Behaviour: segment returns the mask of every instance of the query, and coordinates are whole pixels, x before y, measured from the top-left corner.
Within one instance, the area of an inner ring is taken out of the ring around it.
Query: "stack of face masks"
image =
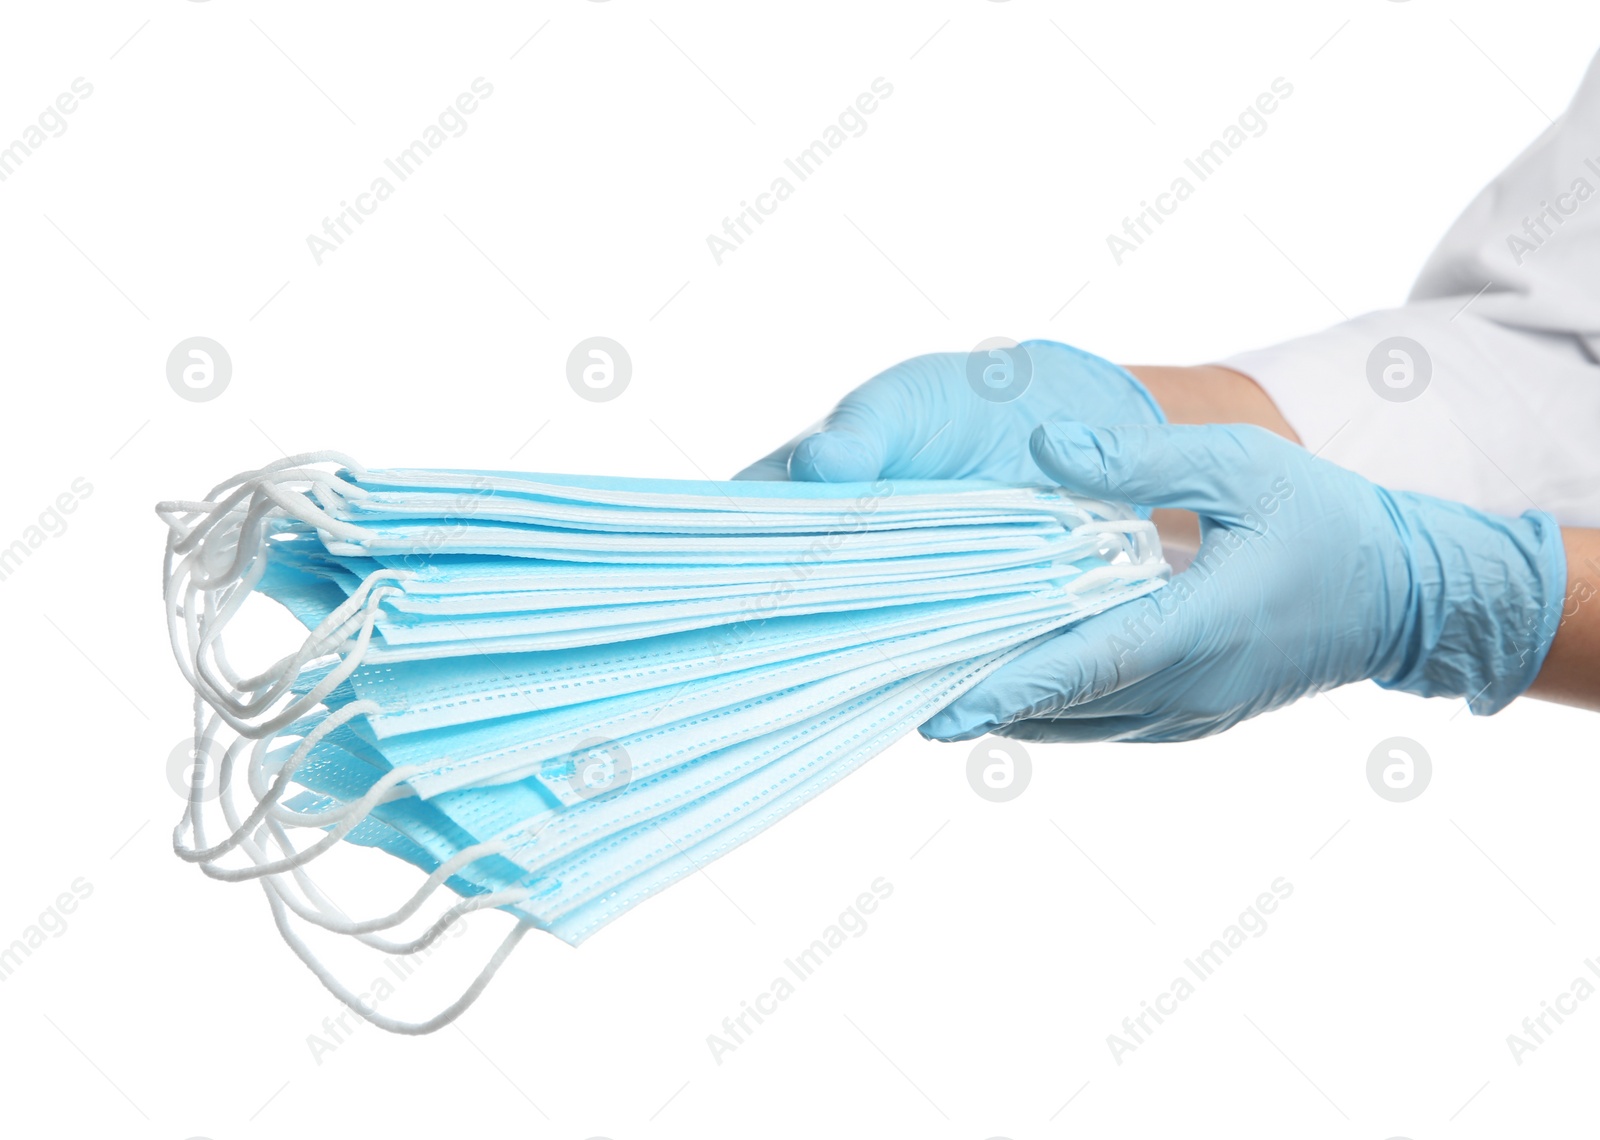
[[[1115,507],[1045,489],[966,481],[847,484],[670,481],[437,470],[369,470],[334,452],[291,457],[217,486],[205,500],[159,504],[170,530],[164,589],[174,654],[196,694],[194,791],[174,839],[178,853],[218,880],[260,882],[282,935],[333,992],[378,1026],[418,1033],[446,1024],[474,999],[523,933],[537,926],[574,945],[640,901],[750,838],[881,751],[1003,663],[1069,623],[1159,587],[1167,574],[1151,524]],[[338,983],[301,940],[294,918],[395,954],[424,950],[466,911],[504,908],[518,921],[464,996],[428,1022],[404,1023],[377,1012]],[[390,915],[351,919],[320,892],[305,868],[343,841],[387,851],[427,874],[414,896]],[[247,676],[232,664],[222,636],[253,592],[277,601],[310,631],[299,645],[263,672]],[[410,941],[380,935],[414,918],[442,885],[460,898]],[[218,839],[205,817],[217,811],[227,826]]]

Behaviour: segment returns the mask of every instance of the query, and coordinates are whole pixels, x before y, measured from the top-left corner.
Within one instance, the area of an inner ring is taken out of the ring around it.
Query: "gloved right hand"
[[[991,732],[1033,740],[1182,741],[1222,731],[1243,719],[1336,686],[1366,679],[1418,695],[1464,697],[1475,714],[1492,714],[1528,688],[1540,671],[1562,615],[1567,570],[1562,534],[1553,517],[1538,511],[1507,519],[1429,496],[1384,489],[1258,427],[1229,425],[1092,428],[1072,423],[1040,426],[1031,449],[1051,482],[1089,497],[1192,510],[1200,514],[1204,538],[1193,564],[1163,589],[1086,619],[1011,660],[931,719],[921,730],[929,738],[962,741]]]
[[[1028,439],[1040,422],[1077,421],[1099,426],[1166,423],[1160,407],[1144,386],[1123,368],[1079,349],[1046,340],[1030,340],[1011,348],[969,353],[940,353],[916,357],[889,368],[845,396],[817,431],[806,432],[739,473],[735,478],[829,482],[870,481],[880,478],[975,478],[1034,484],[1054,482],[1032,459]]]

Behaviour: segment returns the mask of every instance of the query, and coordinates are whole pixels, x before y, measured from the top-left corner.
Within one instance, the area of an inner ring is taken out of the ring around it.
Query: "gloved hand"
[[[1081,622],[1003,667],[928,721],[921,732],[939,740],[969,739],[990,732],[1031,740],[1172,741],[1208,735],[1304,696],[1362,679],[1425,696],[1466,697],[1474,714],[1494,713],[1526,689],[1538,672],[1556,632],[1567,582],[1561,532],[1552,517],[1532,510],[1518,519],[1490,516],[1446,500],[1383,489],[1260,428],[1241,426],[1090,427],[1069,423],[1044,425],[1031,435],[1031,455],[1050,482],[1092,497],[1195,510],[1202,519],[1202,544],[1192,565],[1160,591]]]
[[[739,473],[735,478],[829,482],[868,481],[883,478],[977,478],[1026,483],[1049,482],[1029,454],[1028,437],[1040,422],[1074,420],[1101,425],[1165,423],[1165,417],[1151,394],[1130,373],[1096,356],[1059,343],[1032,339],[1012,348],[979,353],[941,353],[916,357],[889,368],[845,396],[824,422],[823,431],[798,437]]]

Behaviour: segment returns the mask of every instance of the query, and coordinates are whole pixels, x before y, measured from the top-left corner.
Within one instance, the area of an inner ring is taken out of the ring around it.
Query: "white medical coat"
[[[1404,307],[1370,313],[1322,332],[1218,362],[1254,378],[1271,397],[1306,446],[1382,485],[1450,498],[1491,512],[1514,515],[1536,506],[1570,526],[1600,527],[1600,62],[1596,56],[1569,108],[1466,208],[1425,264]],[[1409,337],[1423,353],[1390,340]],[[1422,367],[1432,370],[1424,387],[1417,382]]]

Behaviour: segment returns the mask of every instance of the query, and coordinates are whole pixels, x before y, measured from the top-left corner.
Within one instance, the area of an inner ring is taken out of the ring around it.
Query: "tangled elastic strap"
[[[451,906],[416,939],[398,943],[376,935],[411,918],[452,873],[501,847],[495,841],[464,850],[436,870],[406,902],[389,914],[352,921],[319,891],[304,866],[333,847],[380,803],[413,794],[402,786],[409,770],[392,769],[357,801],[318,811],[296,812],[281,803],[297,769],[317,743],[338,726],[377,707],[359,700],[335,711],[322,708],[321,699],[359,666],[371,636],[381,599],[394,591],[382,585],[405,572],[376,571],[291,654],[257,676],[241,677],[230,665],[220,636],[261,577],[270,520],[288,516],[345,538],[362,536],[361,528],[330,518],[303,491],[321,485],[349,497],[364,491],[311,464],[334,463],[358,473],[362,466],[338,452],[315,452],[288,458],[227,480],[211,490],[205,501],[164,501],[156,509],[170,529],[164,565],[164,597],[171,643],[180,669],[194,690],[194,760],[188,804],[174,831],[174,852],[216,880],[261,882],[280,933],[291,948],[333,994],[374,1025],[398,1033],[428,1033],[452,1021],[473,1002],[530,926],[518,921],[465,992],[440,1013],[422,1022],[406,1022],[378,1013],[334,977],[293,929],[287,913],[390,954],[412,954],[431,946],[461,914],[526,899],[526,890],[476,896]],[[217,799],[229,829],[226,839],[207,845],[203,806],[209,765],[224,727],[235,736],[216,765]],[[306,731],[291,755],[271,772],[267,749],[289,725],[320,711],[320,721]],[[301,674],[342,650],[342,659],[304,696],[291,698],[292,686]],[[244,776],[255,806],[243,818],[233,799],[235,772],[245,748],[251,750]],[[285,828],[327,830],[318,841],[298,849]],[[218,861],[237,850],[249,863],[225,868]]]
[[[329,900],[306,871],[307,865],[334,848],[380,805],[417,795],[407,782],[419,769],[396,765],[356,799],[315,810],[296,810],[284,802],[298,771],[319,743],[354,718],[379,711],[374,701],[356,700],[331,708],[323,700],[356,671],[367,654],[384,599],[397,594],[411,571],[383,569],[367,574],[295,650],[259,674],[244,677],[230,664],[222,636],[266,571],[268,545],[280,528],[301,524],[342,540],[362,540],[371,532],[330,515],[307,493],[319,489],[329,502],[359,500],[370,492],[320,465],[334,464],[359,479],[366,473],[360,464],[336,451],[293,456],[222,482],[202,501],[169,501],[156,507],[170,531],[164,562],[164,599],[172,647],[180,669],[194,691],[194,759],[188,803],[174,831],[174,852],[215,880],[260,882],[282,938],[331,992],[369,1022],[396,1033],[424,1034],[451,1022],[473,1002],[533,923],[520,916],[461,997],[420,1023],[402,1021],[380,1013],[339,982],[304,942],[290,917],[351,938],[386,954],[410,955],[431,946],[459,917],[476,910],[513,906],[532,897],[533,887],[519,887],[465,897],[444,909],[417,938],[398,942],[380,935],[412,918],[454,874],[506,849],[504,834],[466,847],[439,865],[404,903],[387,914],[353,920]],[[1148,522],[1111,519],[1094,525],[1110,542],[1123,544],[1149,576],[1151,531]],[[227,835],[213,843],[208,838],[203,805],[212,776]],[[1109,565],[1083,575],[1082,586],[1111,577],[1133,578],[1125,565]],[[291,831],[320,832],[314,841],[298,846]],[[241,782],[250,801],[246,811],[234,798]],[[271,748],[282,739],[298,740],[292,750]],[[315,681],[296,696],[299,680]]]

